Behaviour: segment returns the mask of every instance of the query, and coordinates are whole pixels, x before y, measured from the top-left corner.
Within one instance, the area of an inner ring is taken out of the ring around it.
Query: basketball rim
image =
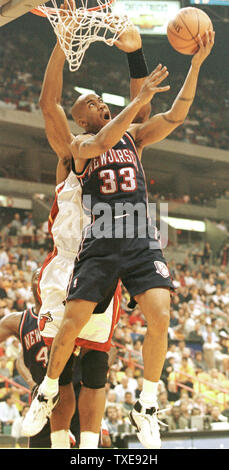
[[[81,6],[78,6],[78,10],[79,9],[87,10],[89,12],[96,11],[100,11],[111,6],[115,1],[116,0],[76,0],[76,4],[80,4],[78,3],[81,2]],[[30,12],[38,16],[45,17],[46,17],[46,13],[42,11],[37,8],[33,8],[35,9],[30,10]],[[45,10],[50,14],[57,12],[59,8],[57,8],[45,6]],[[60,4],[62,3],[61,1]],[[76,8],[77,10],[77,5]]]

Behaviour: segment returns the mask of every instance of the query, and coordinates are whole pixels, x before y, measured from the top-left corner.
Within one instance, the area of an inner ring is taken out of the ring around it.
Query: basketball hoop
[[[49,7],[45,5],[41,5],[31,11],[31,13],[41,16],[46,17],[50,22],[59,41],[61,47],[69,64],[69,71],[77,71],[81,64],[86,51],[92,42],[101,41],[112,47],[114,43],[125,30],[130,23],[127,15],[119,16],[112,14],[111,7],[115,0],[76,0],[82,4],[76,7],[72,0],[65,0],[67,7],[63,8],[58,7],[56,0],[51,0],[53,7]]]

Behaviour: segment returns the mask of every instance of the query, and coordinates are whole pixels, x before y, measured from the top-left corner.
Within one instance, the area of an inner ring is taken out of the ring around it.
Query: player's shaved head
[[[105,104],[100,96],[94,93],[87,93],[89,94],[82,95],[76,100],[73,106],[71,111],[74,121],[88,132],[96,133],[110,120],[111,116],[108,106]]]
[[[79,96],[72,107],[71,112],[73,119],[79,124],[84,119],[86,110],[86,105],[89,99],[91,98],[95,98],[97,96],[94,94],[90,94],[92,93],[84,95]]]

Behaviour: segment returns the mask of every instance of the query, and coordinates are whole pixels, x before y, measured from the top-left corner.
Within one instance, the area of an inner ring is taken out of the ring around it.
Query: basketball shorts
[[[160,287],[174,290],[173,283],[164,257],[159,244],[155,244],[158,249],[151,249],[150,244],[151,240],[148,238],[127,238],[123,239],[113,238],[108,239],[100,238],[92,238],[82,240],[81,245],[75,264],[71,281],[69,285],[67,301],[69,301],[77,298],[95,302],[100,302],[108,293],[111,285],[120,278],[132,298],[152,288]]]
[[[66,251],[61,250],[55,251],[47,257],[43,265],[39,278],[38,291],[42,305],[39,314],[39,328],[42,336],[45,340],[46,344],[51,344],[52,340],[56,335],[60,327],[64,314],[65,307],[64,305],[66,298],[69,279],[73,271],[74,265],[75,255]],[[76,345],[82,347],[104,351],[109,351],[111,344],[112,335],[119,318],[120,308],[119,310],[121,289],[117,282],[110,287],[107,297],[102,299],[101,303],[97,307],[94,314],[84,328],[81,330],[80,337],[76,339]]]

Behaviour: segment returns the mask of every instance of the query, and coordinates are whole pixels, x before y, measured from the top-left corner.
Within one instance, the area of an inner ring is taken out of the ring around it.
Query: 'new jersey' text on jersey
[[[125,204],[130,203],[134,206],[139,203],[145,205],[147,215],[148,204],[147,193],[144,171],[141,164],[134,141],[130,134],[126,132],[120,141],[112,148],[103,154],[87,161],[83,171],[80,173],[76,173],[81,183],[84,208],[89,209],[88,205],[85,205],[86,196],[91,196],[91,209],[98,203],[107,203],[111,206],[113,213],[117,209],[116,204],[121,203]]]

